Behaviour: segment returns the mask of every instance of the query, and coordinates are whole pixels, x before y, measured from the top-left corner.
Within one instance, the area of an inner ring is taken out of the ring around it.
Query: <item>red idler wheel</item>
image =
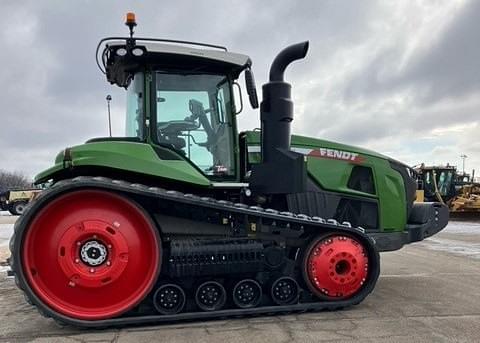
[[[35,295],[46,305],[55,311],[72,318],[86,320],[97,320],[115,317],[134,307],[150,292],[159,274],[161,263],[161,243],[157,230],[147,214],[133,202],[118,194],[97,190],[78,190],[58,197],[40,210],[28,227],[23,241],[22,256],[23,269],[28,283]]]
[[[303,264],[304,268],[303,273],[306,284],[313,294],[322,299],[327,300],[337,300],[350,298],[356,294],[362,287],[367,277],[369,267],[367,254],[362,244],[357,240],[350,236],[339,234],[333,234],[325,236],[320,236],[313,241],[305,251]]]

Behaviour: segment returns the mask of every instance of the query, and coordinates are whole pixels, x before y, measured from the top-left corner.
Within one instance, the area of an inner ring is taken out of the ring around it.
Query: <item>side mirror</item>
[[[254,76],[253,73],[249,67],[245,71],[245,82],[247,91],[252,108],[255,109],[259,107],[258,100]]]

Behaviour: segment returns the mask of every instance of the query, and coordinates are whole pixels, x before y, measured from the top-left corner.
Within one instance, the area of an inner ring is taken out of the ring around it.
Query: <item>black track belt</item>
[[[173,191],[169,191],[159,188],[101,177],[92,177],[83,176],[72,179],[60,181],[41,193],[37,199],[29,204],[24,213],[17,221],[14,227],[14,233],[10,242],[10,249],[12,253],[10,264],[17,286],[25,293],[27,301],[36,307],[42,315],[52,318],[60,323],[84,327],[105,327],[173,322],[259,315],[266,314],[283,314],[287,313],[326,310],[335,310],[358,304],[374,289],[380,270],[380,259],[373,240],[360,228],[353,228],[348,224],[299,214],[281,213],[275,210],[240,204]],[[214,210],[229,214],[234,218],[239,216],[248,217],[249,222],[242,224],[249,225],[252,220],[262,226],[262,222],[277,222],[282,224],[279,230],[281,235],[284,229],[286,233],[305,229],[314,230],[319,234],[333,231],[346,234],[352,235],[362,242],[369,256],[369,274],[365,283],[357,294],[347,300],[301,303],[291,305],[265,306],[243,309],[227,309],[209,312],[188,312],[171,315],[151,314],[137,314],[131,315],[127,313],[115,318],[91,321],[74,319],[63,315],[54,311],[48,307],[37,297],[28,284],[22,268],[21,253],[22,240],[31,220],[42,207],[56,197],[80,189],[101,189],[138,197],[142,197],[169,202],[179,203],[200,210]]]

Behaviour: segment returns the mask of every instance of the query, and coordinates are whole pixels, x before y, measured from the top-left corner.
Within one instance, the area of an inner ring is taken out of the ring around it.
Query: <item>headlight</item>
[[[138,57],[143,55],[144,53],[144,51],[140,48],[134,48],[132,51],[132,53],[133,55]]]
[[[127,50],[124,48],[120,48],[116,50],[116,54],[121,57],[125,56],[127,54]]]

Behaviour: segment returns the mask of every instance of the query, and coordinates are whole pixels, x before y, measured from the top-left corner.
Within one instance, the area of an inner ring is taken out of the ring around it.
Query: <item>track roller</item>
[[[271,287],[271,296],[273,301],[278,305],[286,305],[295,303],[298,299],[299,295],[299,289],[298,284],[294,278],[284,276],[279,278],[274,281]]]
[[[236,306],[240,308],[247,308],[256,307],[260,303],[262,296],[262,289],[259,283],[252,279],[245,279],[238,282],[235,286],[233,290],[233,300]]]
[[[197,305],[201,310],[206,311],[214,311],[219,310],[225,305],[226,299],[226,291],[224,287],[219,283],[215,281],[208,281],[201,284],[198,288],[195,295],[195,301]]]
[[[304,268],[303,272],[305,281],[312,293],[321,299],[326,300],[337,300],[350,298],[359,292],[366,280],[369,269],[369,262],[367,254],[362,244],[356,239],[349,236],[337,234],[318,236],[308,247],[305,252],[303,264]]]
[[[155,293],[153,298],[154,306],[158,312],[165,315],[170,314],[175,314],[180,312],[183,308],[185,304],[186,298],[185,292],[183,290],[180,286],[173,284],[165,284],[158,288]]]

